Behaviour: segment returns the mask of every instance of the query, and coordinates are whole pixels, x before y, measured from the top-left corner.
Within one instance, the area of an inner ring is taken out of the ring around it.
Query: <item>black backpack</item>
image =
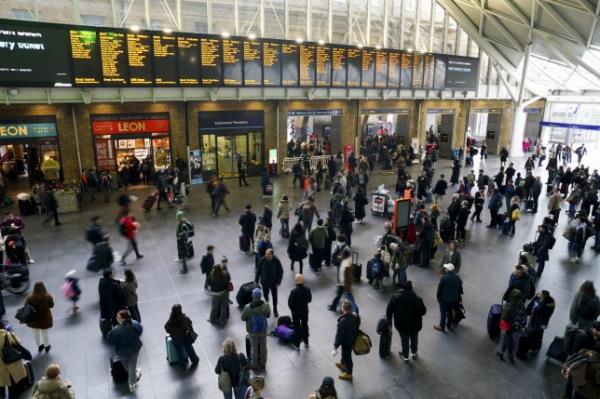
[[[120,235],[125,236],[127,236],[128,232],[128,229],[125,223],[121,222],[119,222],[119,231]]]

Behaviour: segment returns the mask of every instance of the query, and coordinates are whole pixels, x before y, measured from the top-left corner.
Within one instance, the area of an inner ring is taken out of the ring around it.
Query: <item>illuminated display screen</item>
[[[375,51],[370,49],[362,49],[361,75],[361,87],[365,88],[369,88],[374,87],[375,79]]]
[[[243,76],[243,44],[241,39],[236,38],[222,39],[222,51],[223,55],[222,59],[223,67],[223,84],[226,86],[239,86],[242,84]]]
[[[298,45],[293,43],[282,43],[281,47],[281,51],[282,73],[281,71],[282,79],[282,86],[298,86],[299,80],[299,72]]]
[[[201,83],[205,86],[220,86],[221,84],[222,73],[221,58],[221,43],[219,39],[213,38],[201,37]]]
[[[187,86],[200,85],[200,38],[191,36],[178,36],[177,41],[178,60],[179,68],[179,84]]]
[[[151,63],[151,42],[150,35],[143,33],[127,33],[127,42],[128,58],[130,82],[131,86],[152,86],[154,79],[153,67]]]
[[[153,35],[153,48],[154,68],[155,74],[154,78],[156,86],[171,85],[176,85],[178,81],[178,77],[177,60],[178,56],[177,49],[177,38],[172,35]]]
[[[262,75],[262,43],[258,41],[245,40],[243,47],[244,69],[244,86],[261,86],[263,78]]]
[[[102,78],[103,83],[108,86],[124,86],[128,84],[128,75],[129,73],[127,61],[126,46],[126,40],[125,33],[121,32],[104,32],[102,31],[98,33],[98,38],[100,47],[100,51]]]
[[[73,66],[73,76],[74,84],[80,86],[99,86],[101,83],[101,78],[100,61],[99,56],[97,34],[95,30],[70,30],[69,35],[71,47],[71,55]]]
[[[337,47],[333,46],[331,50],[331,67],[332,71],[331,84],[332,87],[346,87],[347,71],[346,61],[347,59],[347,49],[344,47]]]
[[[263,86],[282,86],[282,65],[281,60],[282,56],[281,51],[281,45],[279,42],[263,41]]]
[[[387,88],[388,70],[388,52],[383,50],[378,50],[375,54],[375,60],[376,58],[375,67],[375,86],[378,88]]]

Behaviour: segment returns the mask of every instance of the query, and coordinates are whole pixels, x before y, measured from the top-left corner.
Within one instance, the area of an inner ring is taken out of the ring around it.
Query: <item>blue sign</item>
[[[310,109],[306,110],[288,110],[288,116],[338,116],[342,115],[342,109]]]
[[[199,129],[201,132],[210,131],[218,131],[231,130],[246,131],[256,129],[262,130],[264,126],[264,115],[263,111],[218,111],[214,112],[198,112],[198,119]]]
[[[25,139],[29,138],[50,137],[57,137],[56,123],[45,122],[43,123],[0,123],[0,140]]]
[[[570,129],[576,129],[585,130],[600,131],[600,126],[596,125],[575,124],[569,123],[551,122],[547,121],[543,121],[539,124],[543,127],[552,127]]]

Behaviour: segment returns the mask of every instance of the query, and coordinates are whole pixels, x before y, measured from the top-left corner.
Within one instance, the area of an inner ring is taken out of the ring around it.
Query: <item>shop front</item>
[[[302,144],[308,145],[309,152],[314,153],[321,153],[324,155],[334,154],[342,151],[341,129],[342,121],[342,109],[297,109],[288,111],[287,120],[287,157],[293,157],[298,156],[302,151]]]
[[[200,152],[196,151],[199,155],[202,179],[206,180],[215,175],[219,175],[228,178],[239,176],[239,163],[246,169],[248,176],[258,176],[264,165],[264,111],[218,111],[210,112],[200,111],[198,115],[198,124],[200,139]]]
[[[92,135],[94,139],[95,159],[96,168],[100,171],[107,171],[112,174],[116,173],[126,166],[130,169],[130,183],[138,183],[141,169],[157,171],[171,166],[170,127],[169,113],[158,113],[156,114],[119,115],[90,115]]]
[[[399,140],[399,144],[410,145],[409,138],[410,114],[408,109],[362,109],[361,114],[361,135],[363,144],[370,137],[392,135],[397,135]]]
[[[439,156],[443,158],[452,158],[452,147],[454,131],[454,119],[455,121],[454,109],[440,109],[428,108],[426,116],[425,125],[427,142],[437,142],[439,145]]]
[[[0,164],[4,175],[10,182],[15,182],[21,179],[28,179],[30,184],[44,180],[62,180],[62,173],[57,124],[54,116],[46,117],[32,117],[0,120]]]
[[[502,109],[471,109],[469,115],[467,131],[467,136],[473,138],[477,144],[485,142],[489,153],[492,154],[496,154],[500,151],[498,150],[502,120]]]

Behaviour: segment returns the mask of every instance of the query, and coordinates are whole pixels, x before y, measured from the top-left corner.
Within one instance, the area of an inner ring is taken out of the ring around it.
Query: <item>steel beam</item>
[[[117,14],[116,10],[115,3],[116,0],[110,0],[111,7],[112,21],[112,25],[113,27],[117,27],[118,25],[118,21]]]
[[[581,45],[586,45],[586,39],[582,37],[576,29],[563,17],[556,11],[552,5],[544,3],[546,1],[537,1],[537,4],[550,16],[568,33],[572,40],[576,42]]]
[[[420,37],[420,9],[421,1],[417,1],[416,3],[415,20],[415,29],[414,46],[414,50],[416,51],[420,51],[419,41]]]
[[[306,40],[310,41],[311,39],[311,17],[312,13],[311,8],[311,0],[306,0]]]
[[[266,36],[265,29],[265,6],[264,1],[266,0],[260,0],[260,28],[259,26],[260,33],[260,37],[264,37]]]
[[[589,48],[593,39],[597,24],[600,14],[600,1],[598,1],[595,12],[595,17],[592,23],[592,25],[590,29],[590,33],[588,35],[588,39],[586,43],[586,47]]]
[[[404,4],[404,0],[400,0],[400,48],[403,49],[405,48],[404,41],[405,35],[404,35],[405,15]]]
[[[146,23],[146,27],[147,29],[151,29],[150,11],[149,0],[144,0],[144,6]]]
[[[353,41],[353,25],[352,20],[353,22],[352,15],[352,3],[351,1],[347,1],[348,6],[347,25],[347,44],[351,44],[350,45],[354,44]]]
[[[330,43],[334,42],[333,41],[333,0],[329,0],[328,3],[328,20],[327,41]]]
[[[367,0],[366,5],[366,33],[365,37],[366,45],[369,46],[371,45],[370,39],[371,33],[371,16],[372,0]]]
[[[176,0],[176,18],[178,26],[179,31],[183,30],[182,17],[182,9],[181,4],[182,0]]]
[[[135,0],[130,0],[127,6],[124,14],[122,18],[120,24],[119,22],[119,27],[123,27],[126,21],[134,3],[135,3]]]
[[[389,31],[388,33],[389,23],[389,15],[390,1],[388,0],[384,0],[384,6],[383,25],[383,29],[382,33],[383,37],[382,44],[384,48],[388,48],[388,39]]]
[[[433,52],[433,45],[435,26],[435,14],[436,4],[437,4],[435,0],[431,0],[431,4],[430,23],[429,35],[428,46],[428,50],[429,52]]]
[[[441,53],[446,53],[447,49],[448,33],[449,20],[449,16],[448,12],[444,9],[444,17],[443,32],[442,49]]]
[[[213,25],[212,10],[212,0],[206,0],[206,8],[207,28],[207,33],[211,33],[213,32],[213,28],[212,23]]]
[[[291,0],[284,0],[284,37],[286,40],[289,39],[289,1]]]

